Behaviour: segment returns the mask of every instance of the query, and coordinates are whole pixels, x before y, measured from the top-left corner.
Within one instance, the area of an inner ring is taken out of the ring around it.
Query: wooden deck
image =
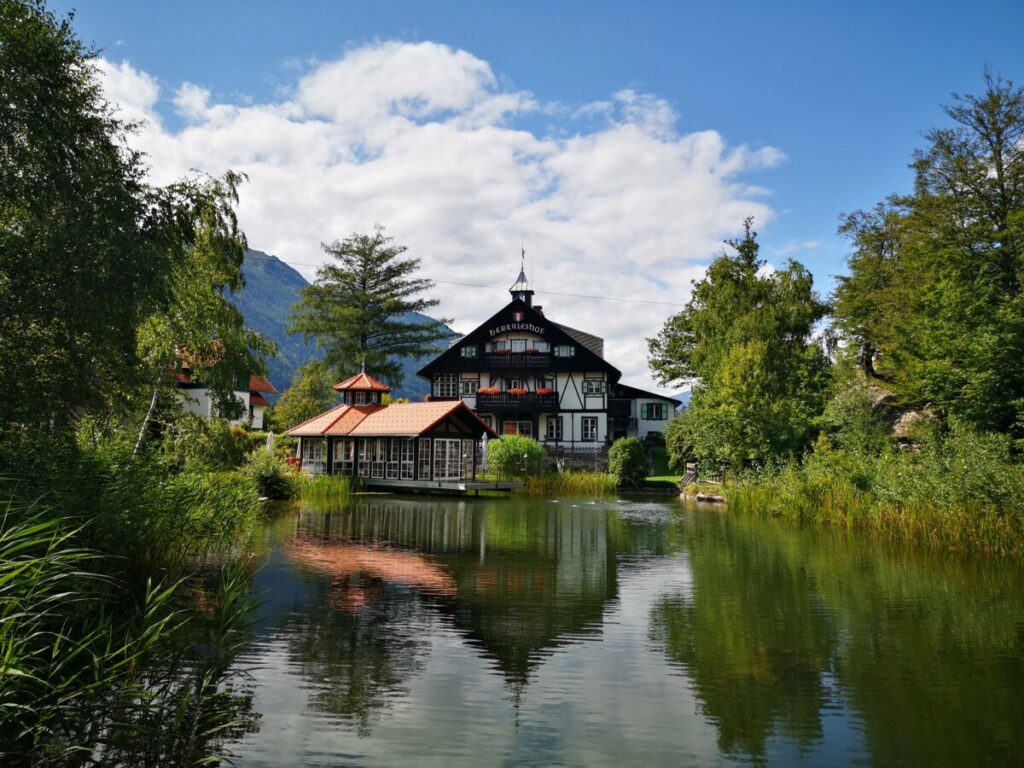
[[[361,482],[369,489],[386,489],[398,491],[417,492],[427,492],[456,495],[486,491],[498,491],[509,492],[524,485],[520,482],[516,482],[472,480],[408,480],[386,479],[362,479]]]

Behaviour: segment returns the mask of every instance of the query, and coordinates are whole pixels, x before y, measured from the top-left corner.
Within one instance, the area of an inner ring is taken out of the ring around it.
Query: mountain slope
[[[269,379],[279,392],[287,388],[299,367],[308,361],[322,357],[322,353],[312,344],[306,345],[301,336],[287,334],[288,316],[293,306],[300,298],[300,291],[309,284],[300,273],[274,256],[255,250],[248,250],[243,267],[246,283],[245,288],[232,298],[244,316],[247,326],[274,340],[279,348],[277,356],[268,360]],[[415,373],[429,359],[429,355],[421,359],[403,358],[400,361],[404,375],[403,385],[395,389],[395,396],[420,401],[429,390],[429,385],[416,377]],[[434,324],[435,320],[419,313],[410,313],[402,319]]]

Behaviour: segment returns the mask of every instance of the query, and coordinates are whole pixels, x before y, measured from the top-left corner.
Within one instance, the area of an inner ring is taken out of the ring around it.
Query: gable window
[[[549,416],[546,423],[547,425],[546,438],[550,441],[558,441],[562,440],[563,431],[562,416]]]
[[[575,347],[571,345],[556,345],[554,348],[554,355],[557,357],[573,357],[575,354]]]
[[[461,348],[461,356],[464,358],[478,358],[478,353],[479,347],[476,345],[466,345]]]
[[[668,405],[665,403],[641,403],[640,415],[641,419],[650,420],[668,420]]]
[[[526,339],[513,339],[511,342],[511,351],[514,353],[521,353],[525,352],[526,348]]]
[[[454,398],[458,396],[458,378],[456,374],[437,374],[435,378],[435,396],[445,398]]]
[[[584,395],[599,395],[604,394],[606,390],[605,381],[601,379],[585,379],[582,384],[582,390]]]
[[[598,421],[597,417],[582,417],[581,422],[581,426],[582,440],[585,441],[593,442],[598,440]]]

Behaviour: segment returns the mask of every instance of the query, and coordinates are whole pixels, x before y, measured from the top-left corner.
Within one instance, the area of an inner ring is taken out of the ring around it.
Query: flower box
[[[509,390],[509,394],[517,396],[523,396],[527,394],[527,390],[523,388],[514,388]]]
[[[477,394],[482,395],[496,395],[500,393],[499,387],[487,386],[489,387],[482,387],[478,389]]]
[[[552,395],[556,393],[552,388],[542,387],[537,389],[536,393],[539,395]]]

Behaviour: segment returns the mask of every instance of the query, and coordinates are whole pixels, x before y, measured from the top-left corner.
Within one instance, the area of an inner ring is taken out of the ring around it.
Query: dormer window
[[[478,357],[479,347],[476,345],[466,345],[461,348],[461,354],[462,358],[472,359]]]

